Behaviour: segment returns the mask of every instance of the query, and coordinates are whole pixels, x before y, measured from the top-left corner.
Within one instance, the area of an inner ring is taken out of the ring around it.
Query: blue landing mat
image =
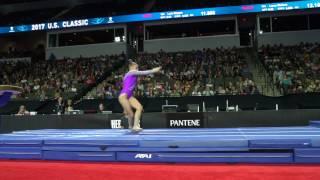
[[[40,147],[4,147],[0,146],[0,159],[38,159],[38,160],[42,159],[42,148]]]
[[[0,159],[29,159],[62,160],[97,161],[110,161],[151,162],[221,162],[272,163],[320,163],[320,128],[316,125],[304,127],[283,127],[261,128],[232,128],[210,129],[147,129],[137,133],[132,134],[129,130],[115,129],[53,129],[33,130],[14,132],[10,134],[4,134],[0,135]]]
[[[309,162],[310,163],[319,163],[320,161],[320,149],[318,148],[298,148],[300,149],[295,149],[295,153],[294,151],[295,156],[295,158],[294,156],[296,162],[299,163]]]

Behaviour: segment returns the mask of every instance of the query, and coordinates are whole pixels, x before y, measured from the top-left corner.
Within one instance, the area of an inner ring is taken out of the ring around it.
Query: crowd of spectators
[[[229,49],[219,48],[221,49],[209,50],[204,53],[204,58],[202,59],[200,68],[198,72],[199,76],[198,80],[192,93],[192,95],[197,96],[222,95],[242,95],[255,94],[259,93],[252,79],[252,75],[250,71],[247,63],[244,56],[241,54],[242,49],[237,49],[235,48]]]
[[[277,85],[283,94],[309,93],[312,92],[320,92],[320,44],[300,43],[302,44],[291,46],[276,45],[272,46],[262,46],[259,51],[260,58],[268,71],[273,78],[273,82]]]
[[[55,98],[62,95],[68,97],[76,94],[82,88],[95,83],[97,79],[103,75],[108,70],[112,69],[113,65],[121,59],[125,58],[123,54],[118,56],[101,56],[89,58],[74,58],[76,59],[67,58],[62,60],[42,61],[34,63],[30,61],[0,61],[2,69],[0,72],[0,84],[7,84],[20,86],[24,89],[24,93],[22,93],[22,98],[32,98],[44,100],[47,99]]]
[[[242,49],[231,48],[227,48],[221,48],[182,52],[173,52],[169,53],[162,51],[155,53],[142,53],[137,55],[134,59],[139,65],[139,70],[144,70],[159,66],[163,68],[162,73],[154,75],[139,77],[139,81],[135,92],[135,96],[142,97],[170,97],[193,96],[232,95],[242,95],[259,93],[252,79],[252,75],[244,58],[241,54]],[[91,85],[118,61],[125,59],[124,55],[118,56],[101,56],[89,58],[81,58],[45,61],[40,61],[34,62],[23,59],[14,61],[0,61],[3,70],[0,73],[0,84],[8,84],[20,86],[24,89],[23,98],[36,99],[42,100],[56,98],[62,96],[67,99],[79,93],[81,88]],[[122,77],[127,71],[127,65],[124,64],[120,69],[112,72],[103,82],[98,84],[95,88],[86,95],[86,98],[114,98],[118,96],[122,86]]]
[[[143,53],[138,55],[135,59],[138,64],[140,70],[144,70],[159,66],[162,66],[163,70],[161,74],[146,76],[140,76],[138,82],[135,92],[135,96],[140,97],[170,97],[193,96],[229,95],[235,95],[256,94],[258,91],[252,79],[252,75],[249,70],[248,65],[244,59],[240,54],[240,50],[234,48],[226,49],[221,47],[216,49],[204,49],[201,51],[196,51],[169,53],[161,51],[158,53]],[[86,98],[113,98],[118,96],[122,85],[122,78],[127,70],[127,66],[123,66],[119,71],[115,72],[92,91],[87,94]]]

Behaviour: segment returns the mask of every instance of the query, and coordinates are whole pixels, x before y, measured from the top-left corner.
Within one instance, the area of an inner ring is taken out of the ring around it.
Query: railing
[[[255,66],[255,68],[257,68],[260,74],[263,75],[264,81],[264,83],[265,89],[264,89],[262,94],[266,95],[270,95],[268,93],[268,89],[272,90],[271,91],[272,96],[277,96],[282,95],[280,89],[276,86],[274,81],[273,80],[272,74],[271,74],[267,71],[265,66],[261,61],[257,53],[257,50],[253,50],[251,53],[252,58]]]

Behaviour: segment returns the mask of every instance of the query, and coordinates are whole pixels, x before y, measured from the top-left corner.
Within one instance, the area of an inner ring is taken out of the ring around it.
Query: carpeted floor
[[[318,180],[320,177],[320,165],[258,165],[236,164],[205,164],[148,164],[126,163],[94,163],[72,162],[31,161],[0,161],[0,179],[5,180],[20,179],[25,180],[29,179],[36,180],[100,180],[112,180],[117,179],[122,180],[179,180],[191,180],[236,179],[246,180],[250,179],[259,180],[261,179],[272,180],[284,179],[289,180]]]

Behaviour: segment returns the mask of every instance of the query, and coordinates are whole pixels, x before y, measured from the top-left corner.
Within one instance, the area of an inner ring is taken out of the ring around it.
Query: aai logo
[[[151,159],[152,158],[152,154],[136,154],[134,158],[137,159]]]

